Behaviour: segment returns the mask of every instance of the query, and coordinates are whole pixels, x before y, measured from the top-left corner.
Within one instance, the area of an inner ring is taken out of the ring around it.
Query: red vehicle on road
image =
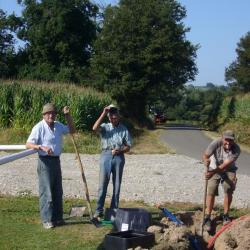
[[[152,116],[154,123],[157,124],[165,123],[166,121],[167,120],[165,115],[164,112],[159,109],[154,107],[150,107],[149,110],[149,112]]]

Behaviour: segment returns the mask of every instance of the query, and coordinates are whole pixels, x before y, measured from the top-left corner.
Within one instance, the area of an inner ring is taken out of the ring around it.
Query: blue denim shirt
[[[47,146],[51,148],[53,152],[53,156],[60,156],[62,149],[62,135],[69,133],[69,127],[57,121],[55,121],[54,126],[54,130],[52,131],[50,127],[48,125],[44,120],[42,120],[34,126],[29,137],[28,138],[27,142],[40,145],[43,146]],[[47,155],[47,153],[43,151],[39,150],[38,154],[43,156]]]
[[[120,123],[119,123],[117,127],[112,127],[114,126],[110,123],[104,123],[100,125],[101,143],[101,149],[104,150],[121,149],[123,145],[124,146],[126,145],[131,147],[131,138],[130,134],[128,130],[125,126]]]

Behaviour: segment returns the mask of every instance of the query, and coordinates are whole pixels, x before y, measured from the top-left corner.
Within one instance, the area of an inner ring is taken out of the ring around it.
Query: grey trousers
[[[63,219],[63,202],[62,197],[63,199],[62,179],[60,161],[59,157],[43,157],[39,156],[37,170],[39,182],[39,195],[40,215],[42,222],[55,222]]]

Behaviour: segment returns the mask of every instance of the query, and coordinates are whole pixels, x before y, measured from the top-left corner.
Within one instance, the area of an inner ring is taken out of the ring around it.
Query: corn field
[[[74,85],[66,84],[49,83],[29,82],[31,83],[23,82],[6,82],[0,81],[0,128],[15,128],[19,129],[30,130],[36,123],[42,119],[42,115],[41,113],[43,105],[49,102],[54,103],[57,109],[57,120],[65,123],[64,115],[63,115],[62,110],[65,105],[69,105],[75,126],[78,131],[83,131],[90,130],[102,111],[104,107],[112,102],[111,98],[107,95],[99,93],[89,88],[78,87]]]

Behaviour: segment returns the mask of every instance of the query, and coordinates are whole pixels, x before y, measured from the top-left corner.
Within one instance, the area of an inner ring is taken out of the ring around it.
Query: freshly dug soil
[[[195,249],[193,243],[194,245],[196,241],[197,246],[201,249],[207,249],[207,244],[211,238],[222,226],[222,222],[220,218],[219,214],[215,213],[212,215],[213,219],[213,230],[212,235],[209,235],[204,229],[203,238],[199,235],[201,235],[202,211],[188,212],[183,211],[176,214],[175,216],[184,222],[184,226],[176,226],[176,224],[164,216],[158,225],[154,225],[148,228],[148,232],[154,232],[156,237],[156,245],[151,249],[156,250],[182,250]],[[237,220],[216,239],[214,244],[211,249],[220,250],[250,250],[250,214],[244,217],[244,220]]]

